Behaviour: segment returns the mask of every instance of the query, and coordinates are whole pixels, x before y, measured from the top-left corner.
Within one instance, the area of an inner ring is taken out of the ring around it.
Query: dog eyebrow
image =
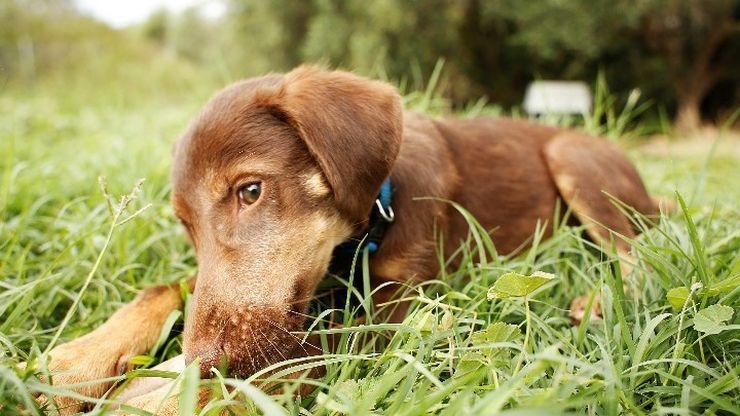
[[[252,155],[247,155],[241,157],[235,158],[229,163],[224,163],[219,167],[212,167],[207,170],[203,179],[211,196],[218,199],[224,198],[241,181],[253,178],[255,179],[268,177],[276,175],[279,171],[279,165],[275,162],[270,161],[263,157],[256,157]]]

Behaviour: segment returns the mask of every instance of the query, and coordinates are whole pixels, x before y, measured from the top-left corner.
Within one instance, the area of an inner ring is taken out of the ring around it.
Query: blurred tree
[[[457,31],[460,40],[459,44],[460,66],[463,73],[468,75],[471,82],[468,88],[494,99],[498,103],[509,106],[521,103],[523,91],[532,77],[532,73],[526,68],[535,68],[530,54],[523,48],[512,45],[511,39],[516,34],[516,26],[513,20],[496,14],[485,1],[471,0],[464,3],[463,19]],[[473,91],[461,91],[463,97],[475,97]]]
[[[273,71],[287,70],[303,62],[302,47],[310,19],[313,15],[314,3],[310,0],[303,1],[285,0],[262,1],[258,0],[231,0],[228,4],[228,26],[231,33],[227,41],[229,54],[226,58],[233,65],[237,65],[239,74],[251,75]]]
[[[178,55],[194,62],[203,63],[210,63],[214,57],[214,53],[218,53],[217,47],[220,43],[218,39],[219,32],[213,23],[202,16],[198,8],[192,7],[185,10],[174,18],[171,22],[172,24],[169,31],[169,45]]]
[[[533,69],[524,78],[538,77],[569,79],[594,79],[597,71],[605,68],[610,84],[620,93],[637,86],[643,89],[647,96],[664,103],[675,101],[676,126],[680,130],[694,130],[702,123],[701,107],[706,97],[719,84],[727,85],[733,93],[717,99],[713,105],[737,108],[737,90],[740,85],[738,69],[740,65],[740,6],[739,0],[656,0],[652,1],[574,0],[542,0],[534,2],[511,0],[494,0],[482,2],[472,0],[467,2],[470,17],[477,18],[470,26],[476,29],[467,32],[463,48],[475,43],[483,27],[494,28],[494,34],[505,39],[478,51],[469,67],[471,75],[476,73],[475,66],[482,62],[502,67],[501,56],[508,56],[507,63]],[[509,78],[521,88],[521,78],[509,71]],[[525,49],[528,56],[512,53],[511,47]]]
[[[58,66],[59,64],[72,62],[81,45],[96,38],[95,34],[110,33],[110,29],[99,23],[78,14],[71,0],[6,0],[0,2],[0,65],[1,69],[11,77],[17,77],[29,81],[38,75]]]
[[[196,69],[186,60],[177,58],[175,54],[165,53],[152,42],[141,42],[140,31],[116,30],[78,11],[71,0],[0,0],[0,91],[6,88],[27,88],[33,86],[61,86],[70,99],[79,99],[89,103],[95,100],[115,100],[122,103],[136,98],[135,90],[150,94],[155,90],[162,95],[170,93],[181,94],[186,90],[182,86],[208,85],[212,78],[200,67]]]
[[[190,7],[177,14],[172,14],[166,9],[160,9],[151,14],[149,18],[138,28],[142,35],[168,52],[192,62],[201,64],[212,63],[220,51],[219,47],[224,44],[221,38],[222,33],[218,28],[216,23],[202,16],[198,7]]]
[[[719,121],[737,109],[740,90],[740,0],[373,0],[225,0],[228,12],[216,22],[200,15],[195,8],[174,16],[161,9],[137,29],[149,42],[128,42],[117,32],[76,13],[72,0],[0,0],[0,67],[12,78],[30,78],[64,68],[84,67],[89,73],[91,66],[124,73],[114,61],[126,55],[163,56],[193,63],[225,80],[275,71],[286,71],[303,62],[320,62],[395,81],[410,90],[424,88],[440,58],[445,61],[444,76],[436,90],[458,107],[483,96],[502,106],[519,106],[526,85],[534,79],[575,79],[592,81],[603,71],[613,94],[624,99],[634,87],[676,117],[676,125],[682,129],[694,129],[707,115]]]
[[[142,24],[141,30],[144,37],[149,40],[159,45],[164,45],[167,43],[171,17],[167,9],[161,8],[150,15],[148,19]]]
[[[422,78],[426,79],[439,59],[444,59],[450,63],[448,71],[457,67],[457,46],[459,42],[456,30],[462,17],[463,3],[449,0],[406,1],[380,0],[370,2],[359,0],[316,0],[315,16],[310,20],[301,58],[311,61],[324,61],[399,80],[415,75],[418,88],[422,82]]]
[[[656,0],[643,5],[642,34],[647,45],[661,56],[666,65],[668,75],[677,95],[676,128],[686,131],[695,130],[701,123],[701,106],[707,96],[717,84],[724,82],[737,88],[740,75],[740,60],[738,56],[740,39],[740,2],[736,0]]]

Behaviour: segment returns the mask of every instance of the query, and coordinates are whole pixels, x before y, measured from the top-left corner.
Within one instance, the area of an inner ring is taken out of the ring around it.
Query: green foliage
[[[565,73],[582,73],[579,65],[599,57],[606,51],[618,44],[624,43],[623,35],[637,29],[642,8],[632,3],[622,1],[598,0],[577,0],[573,1],[545,0],[534,2],[524,2],[513,0],[496,0],[482,3],[482,14],[487,18],[493,19],[503,17],[515,23],[519,30],[512,36],[511,41],[515,45],[526,48],[538,61],[566,65]]]
[[[684,306],[689,298],[690,298],[691,294],[688,288],[682,286],[682,287],[673,288],[667,292],[666,297],[668,302],[672,307],[674,311],[680,311]]]
[[[541,286],[556,278],[553,275],[542,272],[536,272],[529,276],[527,276],[517,273],[510,272],[505,274],[498,278],[494,284],[487,292],[487,296],[488,300],[501,299],[512,297],[524,297],[529,295]]]
[[[484,330],[473,333],[472,340],[474,344],[480,346],[481,355],[489,361],[482,363],[489,366],[494,365],[501,365],[493,359],[504,360],[508,358],[501,347],[497,348],[495,344],[500,343],[512,343],[518,340],[521,336],[521,330],[515,325],[502,322],[496,322],[491,324]],[[465,357],[461,357],[461,361],[465,361]]]
[[[718,334],[727,329],[729,329],[725,323],[731,319],[734,313],[734,308],[724,305],[714,304],[696,313],[694,320],[694,328],[699,332],[710,334]]]

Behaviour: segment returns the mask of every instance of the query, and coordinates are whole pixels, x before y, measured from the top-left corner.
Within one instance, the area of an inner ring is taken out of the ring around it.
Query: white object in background
[[[592,96],[589,88],[586,83],[578,81],[534,81],[528,85],[525,95],[523,106],[526,112],[531,115],[564,114],[586,114],[590,112],[592,104]]]

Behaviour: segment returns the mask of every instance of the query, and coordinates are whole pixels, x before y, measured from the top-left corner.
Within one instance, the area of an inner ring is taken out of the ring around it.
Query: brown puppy
[[[467,237],[468,225],[452,206],[438,199],[457,201],[471,211],[490,233],[500,253],[509,253],[527,244],[538,222],[551,224],[558,199],[564,200],[597,243],[609,243],[613,232],[629,237],[635,235],[630,223],[610,201],[609,194],[646,215],[658,211],[631,163],[612,143],[573,131],[506,119],[435,119],[403,112],[399,94],[389,85],[343,72],[301,67],[289,73],[252,79],[231,85],[213,97],[176,145],[172,181],[172,201],[175,212],[187,229],[197,255],[199,270],[184,336],[185,362],[200,359],[202,375],[208,377],[210,368],[226,362],[231,375],[246,376],[305,349],[291,331],[301,331],[308,302],[330,264],[335,247],[347,239],[364,235],[382,182],[390,176],[394,190],[392,207],[396,214],[370,264],[373,282],[421,280],[435,277],[439,270],[435,252],[435,230],[441,230],[448,255]],[[125,367],[126,357],[143,352],[152,345],[168,312],[180,306],[177,290],[150,289],[91,335],[52,350],[51,370],[74,370],[54,377],[54,382],[64,384],[119,374]],[[98,397],[109,385],[102,384],[83,392]],[[66,400],[72,410],[80,409],[78,401]],[[622,250],[628,246],[618,237],[614,241]]]

